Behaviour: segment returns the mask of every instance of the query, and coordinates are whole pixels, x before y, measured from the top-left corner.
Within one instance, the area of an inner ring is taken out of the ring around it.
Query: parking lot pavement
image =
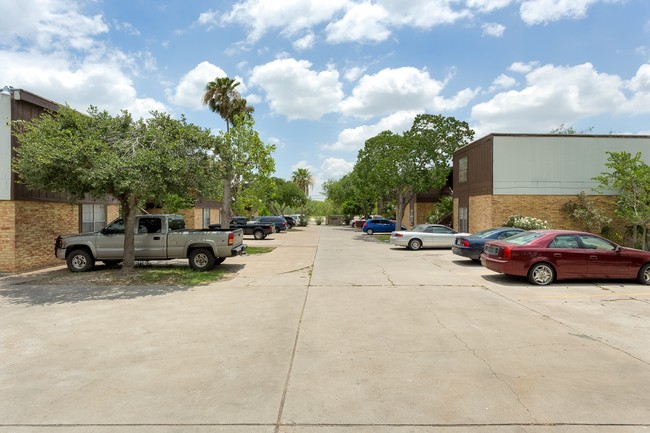
[[[344,227],[311,226],[278,234],[264,241],[246,240],[249,245],[276,247],[271,253],[231,258],[222,265],[236,271],[235,278],[187,290],[139,291],[129,297],[91,296],[56,296],[58,288],[48,288],[49,302],[36,295],[16,297],[17,286],[0,281],[0,433],[91,432],[169,433],[173,432],[400,433],[477,433],[633,433],[650,431],[650,289],[631,283],[564,283],[542,288],[527,285],[524,281],[500,276],[442,250],[406,251]],[[107,291],[124,289],[81,286],[69,290]],[[44,290],[24,282],[19,288],[28,291]]]

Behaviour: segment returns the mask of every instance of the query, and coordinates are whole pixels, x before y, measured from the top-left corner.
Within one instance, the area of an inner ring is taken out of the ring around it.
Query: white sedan
[[[466,233],[459,233],[447,226],[436,224],[422,224],[414,227],[410,230],[406,231],[395,231],[391,233],[390,243],[397,246],[403,246],[413,250],[417,250],[421,248],[451,248],[457,235],[469,235]]]

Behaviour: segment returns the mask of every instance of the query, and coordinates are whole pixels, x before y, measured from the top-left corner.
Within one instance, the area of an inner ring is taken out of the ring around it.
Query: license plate
[[[499,248],[498,246],[489,245],[485,248],[485,252],[490,255],[493,255],[498,256]]]

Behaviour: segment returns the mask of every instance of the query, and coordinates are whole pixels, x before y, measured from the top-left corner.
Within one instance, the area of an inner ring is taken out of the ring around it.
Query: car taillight
[[[403,234],[399,233],[393,233],[393,236],[396,237],[403,237]]]
[[[507,246],[503,248],[503,253],[502,257],[504,260],[508,260],[511,259],[512,255],[512,246]]]
[[[465,247],[470,247],[470,242],[468,240],[464,239],[461,240],[461,245]]]
[[[228,235],[228,245],[230,246],[234,245],[234,240],[235,236],[233,232],[230,232]]]

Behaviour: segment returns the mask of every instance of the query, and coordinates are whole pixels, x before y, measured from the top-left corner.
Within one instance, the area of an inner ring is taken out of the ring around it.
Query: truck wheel
[[[82,272],[90,270],[94,267],[95,261],[91,254],[87,251],[83,249],[74,250],[67,256],[66,261],[68,269],[73,272]]]
[[[189,264],[192,269],[199,271],[207,271],[215,266],[215,258],[211,250],[206,248],[199,248],[192,251],[189,256]]]
[[[263,230],[255,230],[253,233],[254,238],[258,240],[261,240],[265,238],[266,236]]]
[[[224,257],[219,257],[215,258],[215,266],[218,265],[219,265],[224,262],[226,258]]]
[[[275,233],[280,233],[280,228],[276,226],[275,227]]]

